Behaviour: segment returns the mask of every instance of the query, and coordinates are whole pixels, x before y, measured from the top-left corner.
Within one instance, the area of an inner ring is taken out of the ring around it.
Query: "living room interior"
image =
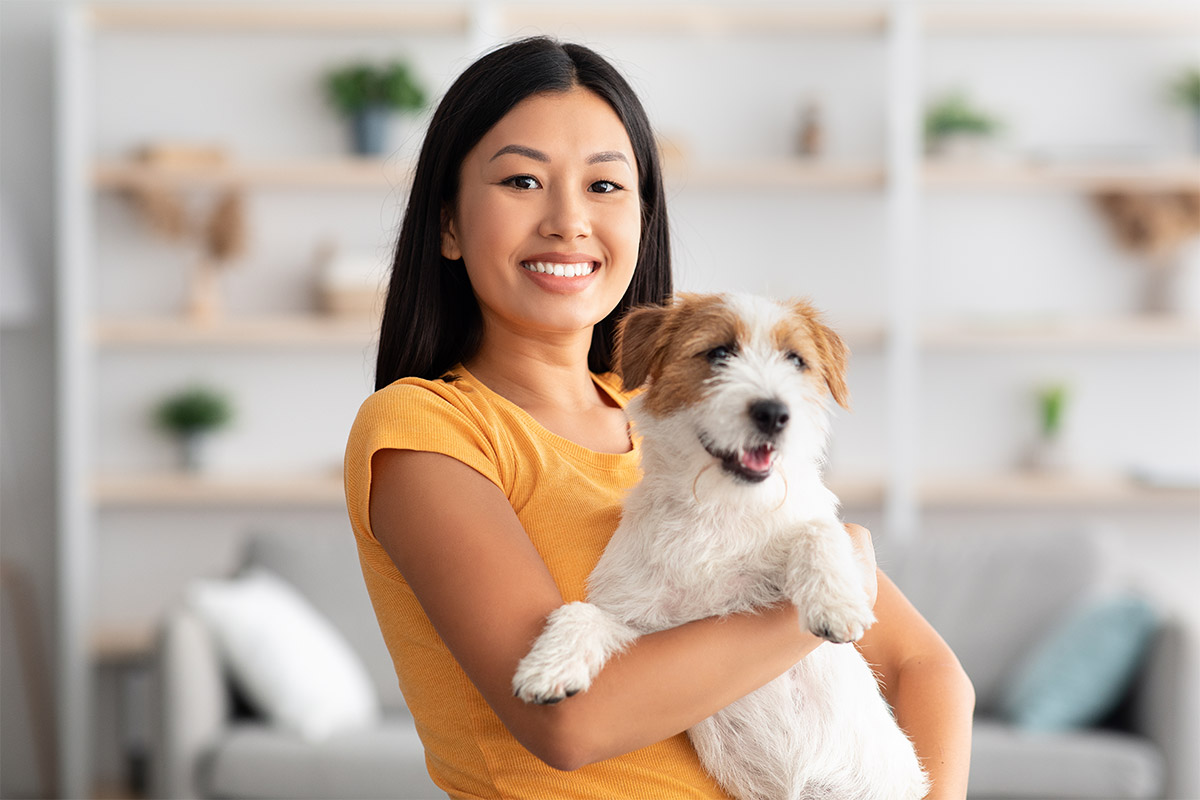
[[[958,652],[979,696],[970,799],[1114,797],[1200,799],[1200,325],[1200,13],[1191,3],[1125,0],[998,2],[905,0],[599,3],[205,0],[6,0],[0,3],[2,490],[0,797],[428,797],[433,790],[361,583],[342,492],[341,464],[348,426],[373,385],[378,309],[424,121],[453,78],[481,52],[512,38],[543,33],[592,46],[624,71],[656,124],[668,187],[677,288],[811,298],[849,345],[852,412],[835,412],[827,476],[848,520],[872,530],[881,564]],[[245,577],[265,572],[283,582],[297,628],[340,657],[304,702],[254,681],[295,661],[288,642],[258,660],[241,658],[237,636],[261,636]],[[367,780],[344,753],[349,741],[370,754]],[[356,718],[329,685],[358,685]]]

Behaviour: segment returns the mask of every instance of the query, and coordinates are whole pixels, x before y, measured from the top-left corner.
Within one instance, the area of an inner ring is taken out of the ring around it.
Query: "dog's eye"
[[[723,345],[710,349],[705,355],[709,362],[714,364],[725,361],[730,358],[733,354],[732,348]]]
[[[802,356],[794,352],[789,352],[785,358],[798,369],[802,370],[807,369],[807,364]]]

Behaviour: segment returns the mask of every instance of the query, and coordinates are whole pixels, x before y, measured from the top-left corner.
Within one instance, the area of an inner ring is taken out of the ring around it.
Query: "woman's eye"
[[[588,190],[598,193],[602,193],[606,194],[622,190],[624,187],[614,182],[606,180],[602,180],[592,183]]]
[[[807,368],[807,364],[801,355],[791,351],[785,358],[798,369],[803,370]]]
[[[733,355],[732,349],[727,346],[719,346],[709,350],[705,355],[709,362],[714,364],[726,361]]]
[[[518,175],[506,179],[501,182],[505,185],[522,190],[529,190],[539,188],[540,184],[537,179],[532,176],[526,175]]]

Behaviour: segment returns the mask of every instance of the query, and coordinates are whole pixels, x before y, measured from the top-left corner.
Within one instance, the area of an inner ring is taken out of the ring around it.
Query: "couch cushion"
[[[259,565],[230,580],[196,580],[187,591],[188,603],[209,627],[238,686],[253,706],[269,720],[310,740],[321,739],[340,731],[371,726],[378,722],[381,713],[376,691],[357,654],[334,627],[293,586]]]
[[[1113,800],[1120,798],[1151,798],[1160,796],[1165,778],[1163,755],[1145,739],[1110,731],[1084,731],[1068,733],[1030,733],[996,721],[978,720],[974,726],[969,791],[970,800],[1034,798],[1042,799],[1052,797]]]
[[[363,578],[354,540],[348,530],[318,534],[302,534],[291,532],[254,534],[248,543],[247,563],[265,567],[286,580],[332,623],[360,657],[375,686],[383,708],[394,710],[405,708],[390,656],[384,643]]]
[[[921,537],[905,546],[883,540],[878,543],[879,564],[953,649],[974,684],[978,709],[986,714],[996,708],[1006,680],[1057,624],[1089,597],[1099,582],[1102,546],[1096,537],[1083,533],[1013,533],[1003,536],[942,535]]]
[[[208,796],[223,798],[298,798],[328,800],[332,798],[423,800],[446,796],[428,776],[422,747],[410,719],[397,714],[369,731],[348,732],[314,744],[259,723],[237,725],[225,736],[206,762],[202,783]]]
[[[1016,671],[1001,698],[1003,717],[1026,730],[1055,731],[1095,725],[1114,709],[1125,695],[1156,630],[1156,615],[1146,601],[1134,595],[1114,595],[1085,606],[1058,627]]]

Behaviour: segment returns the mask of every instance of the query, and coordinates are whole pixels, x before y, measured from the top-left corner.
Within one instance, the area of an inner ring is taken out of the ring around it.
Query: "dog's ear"
[[[671,312],[671,307],[649,305],[635,308],[626,313],[618,325],[616,340],[615,364],[625,390],[630,391],[641,386],[653,372],[662,352],[660,333]]]
[[[850,410],[850,402],[846,376],[848,364],[849,350],[838,334],[818,320],[813,319],[814,338],[820,358],[822,372],[834,400],[845,409]]]
[[[845,409],[850,410],[849,392],[846,381],[849,351],[839,335],[823,323],[820,313],[806,300],[792,300],[792,310],[805,321],[817,352],[823,377],[834,400]]]

